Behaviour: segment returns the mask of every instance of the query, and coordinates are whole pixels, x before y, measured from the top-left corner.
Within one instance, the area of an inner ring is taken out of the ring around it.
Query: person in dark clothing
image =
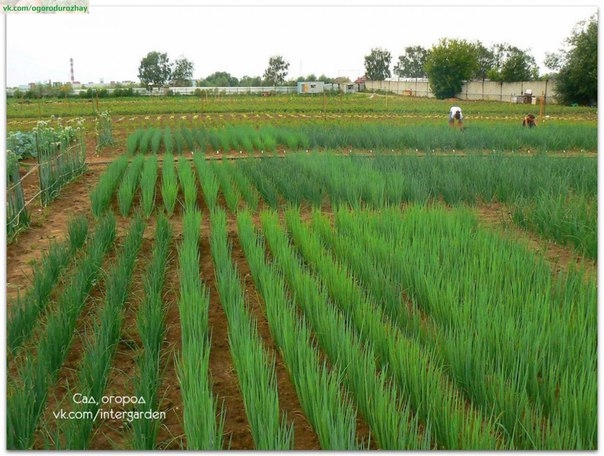
[[[536,126],[535,117],[535,115],[533,114],[527,114],[524,118],[522,123],[523,127],[527,127],[531,128]]]

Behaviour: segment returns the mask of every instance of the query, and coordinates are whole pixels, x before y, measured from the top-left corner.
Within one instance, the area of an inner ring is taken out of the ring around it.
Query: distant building
[[[360,76],[362,77],[358,77],[354,82],[356,85],[357,83],[357,90],[360,91],[364,91],[365,89],[366,82],[367,78],[364,76]]]
[[[341,92],[346,93],[355,93],[359,91],[359,85],[358,83],[346,82],[347,83],[342,83],[340,84],[340,88]]]
[[[297,82],[297,94],[318,93],[324,93],[324,81],[314,81],[312,82]]]

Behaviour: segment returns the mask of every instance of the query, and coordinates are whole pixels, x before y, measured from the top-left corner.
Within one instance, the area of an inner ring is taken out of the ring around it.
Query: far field
[[[7,245],[7,440],[9,449],[263,449],[333,450],[506,449],[568,450],[597,449],[597,110],[548,104],[533,130],[520,126],[526,112],[539,113],[539,106],[359,94],[352,96],[225,96],[8,102],[7,130],[29,131],[41,120],[68,125],[80,117],[85,129],[87,171],[63,188],[58,198],[43,208],[36,198],[27,208],[32,222]],[[96,151],[95,111],[109,111],[114,144]],[[30,158],[22,163],[26,199],[38,192],[36,161]],[[446,115],[452,102],[464,108],[465,131],[448,128]]]

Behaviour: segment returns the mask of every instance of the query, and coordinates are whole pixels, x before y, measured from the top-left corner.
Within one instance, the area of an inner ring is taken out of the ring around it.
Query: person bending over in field
[[[536,125],[535,119],[535,115],[533,114],[527,114],[524,118],[522,123],[523,127],[527,126],[530,128],[535,127]]]
[[[456,122],[461,131],[462,129],[463,131],[463,116],[461,108],[457,106],[454,106],[450,108],[449,119],[449,126],[454,126]]]

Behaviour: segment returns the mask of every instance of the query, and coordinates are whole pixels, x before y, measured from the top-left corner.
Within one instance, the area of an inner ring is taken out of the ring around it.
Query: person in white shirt
[[[463,129],[463,114],[461,108],[457,106],[454,106],[450,108],[449,119],[449,125],[453,127],[456,121],[460,129]]]

